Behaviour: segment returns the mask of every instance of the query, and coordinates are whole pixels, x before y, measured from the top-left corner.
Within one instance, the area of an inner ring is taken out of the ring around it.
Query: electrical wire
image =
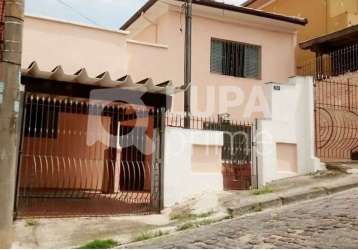
[[[67,3],[63,0],[57,0],[57,2],[72,10],[74,12],[83,18],[87,20],[93,24],[99,26],[103,26],[101,25],[94,20],[81,13],[81,12],[75,9],[74,7]]]

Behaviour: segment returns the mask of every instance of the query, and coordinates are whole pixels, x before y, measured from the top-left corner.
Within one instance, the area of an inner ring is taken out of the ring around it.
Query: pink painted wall
[[[110,72],[112,78],[118,78],[127,74],[127,57],[126,44],[127,32],[101,29],[94,27],[71,23],[45,18],[26,16],[24,24],[23,63],[23,67],[27,67],[32,61],[37,61],[41,69],[46,70],[51,70],[58,65],[62,65],[64,69],[65,73],[72,74],[82,68],[86,68],[90,76],[94,77],[106,71]]]
[[[294,49],[296,45],[296,34],[291,32],[265,30],[265,28],[245,25],[242,25],[211,19],[204,17],[194,16],[193,21],[192,78],[194,92],[196,87],[199,94],[194,97],[193,104],[197,103],[197,112],[207,111],[209,115],[213,113],[222,113],[223,110],[219,111],[219,90],[226,86],[239,87],[243,90],[244,96],[243,100],[244,105],[235,106],[227,110],[235,119],[262,117],[262,113],[248,113],[243,118],[245,106],[247,102],[251,91],[253,87],[262,87],[264,83],[273,81],[276,82],[287,82],[287,78],[295,74]],[[150,73],[155,80],[162,81],[169,78],[177,85],[183,84],[183,70],[184,33],[180,31],[180,16],[178,12],[174,11],[170,11],[157,20],[158,26],[158,43],[168,45],[168,51],[166,57],[160,56],[160,52],[155,56],[151,55],[149,69],[146,67],[136,67],[136,60],[130,61],[128,69],[134,75],[141,75]],[[210,73],[210,54],[211,38],[217,38],[230,40],[259,45],[262,47],[262,75],[261,80],[239,78]],[[149,42],[156,42],[153,40],[155,28],[149,26],[145,31],[134,36],[134,39]],[[183,96],[179,94],[175,99],[175,105],[174,110],[182,110],[183,104]],[[214,104],[213,110],[206,110],[206,104]],[[130,51],[131,55],[139,53],[140,48]],[[205,91],[212,91],[214,96],[211,96]]]
[[[192,112],[208,117],[220,113],[231,113],[233,119],[239,120],[263,117],[262,108],[255,113],[247,104],[258,104],[259,98],[264,96],[262,88],[266,82],[287,82],[287,78],[295,74],[294,49],[296,45],[296,34],[292,31],[283,31],[282,27],[277,31],[258,25],[232,23],[195,15],[193,19],[192,90]],[[155,21],[156,25],[150,26],[141,33],[132,35],[126,33],[101,29],[80,25],[32,17],[25,17],[24,42],[24,53],[23,58],[24,66],[35,60],[39,63],[40,67],[46,70],[51,70],[55,65],[62,64],[66,73],[72,73],[82,67],[86,67],[90,75],[94,76],[105,71],[109,71],[113,78],[118,78],[126,74],[130,74],[135,82],[151,76],[156,84],[170,79],[177,87],[183,84],[184,33],[179,30],[181,26],[179,13],[175,10],[170,10]],[[258,45],[262,46],[262,75],[260,80],[225,76],[210,72],[210,54],[211,38],[225,39]],[[174,111],[183,111],[183,93],[174,96]],[[236,100],[235,104],[226,109],[225,101],[231,103]],[[261,106],[264,108],[268,106],[263,102]],[[267,20],[267,27],[271,25]]]

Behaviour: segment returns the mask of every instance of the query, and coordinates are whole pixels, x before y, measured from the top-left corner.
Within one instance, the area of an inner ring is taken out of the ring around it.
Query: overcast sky
[[[26,0],[26,14],[49,17],[99,26],[113,29],[117,29],[137,10],[148,0]],[[224,1],[230,4],[239,4],[245,0],[216,0],[222,2]]]

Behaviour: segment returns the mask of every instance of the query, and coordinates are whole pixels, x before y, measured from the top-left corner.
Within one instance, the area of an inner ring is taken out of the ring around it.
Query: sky
[[[26,14],[47,17],[81,23],[99,26],[104,28],[117,29],[137,10],[144,5],[147,0],[26,0],[25,10]],[[229,4],[236,4],[238,5],[245,0],[215,0],[219,2],[225,2]]]

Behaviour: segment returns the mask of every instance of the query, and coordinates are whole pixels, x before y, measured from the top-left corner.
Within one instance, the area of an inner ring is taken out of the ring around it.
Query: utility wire
[[[87,20],[93,24],[99,26],[103,26],[101,25],[94,20],[81,13],[81,12],[75,9],[74,7],[67,3],[63,0],[57,0],[59,3],[65,6],[70,9],[77,14]]]

